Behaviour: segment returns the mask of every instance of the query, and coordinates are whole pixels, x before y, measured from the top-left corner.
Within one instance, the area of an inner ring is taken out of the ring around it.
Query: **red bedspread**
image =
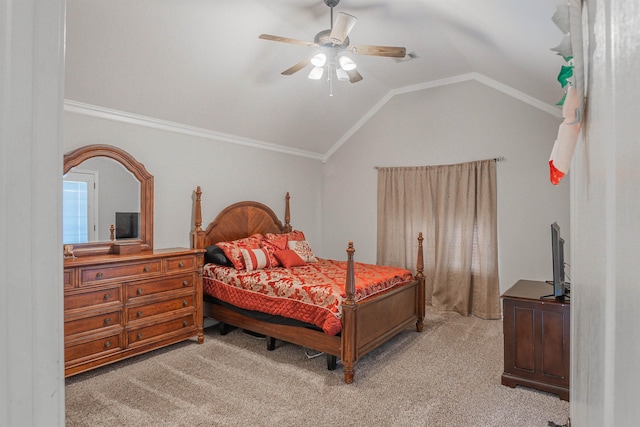
[[[334,335],[341,331],[342,301],[346,298],[345,287],[347,262],[322,259],[317,262],[287,269],[282,267],[252,271],[241,270],[212,264],[205,264],[203,289],[205,294],[242,308],[295,319],[318,326],[327,334]],[[358,301],[389,289],[413,281],[410,271],[401,268],[358,263],[354,263],[355,286],[356,290],[355,299]]]

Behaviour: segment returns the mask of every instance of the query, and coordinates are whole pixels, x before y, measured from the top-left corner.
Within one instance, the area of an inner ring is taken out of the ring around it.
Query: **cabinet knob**
[[[108,317],[104,319],[104,324],[108,325],[109,323],[110,325],[111,319]]]
[[[142,311],[138,311],[137,313],[137,317],[142,317],[143,313]]]
[[[187,286],[189,285],[189,281],[188,280],[184,280],[183,282],[183,286]]]
[[[188,325],[188,321],[184,320],[186,321],[183,321],[183,327],[189,326]]]
[[[105,349],[106,348],[110,348],[111,346],[111,345],[110,341],[106,341],[104,344]]]
[[[136,292],[138,296],[139,295],[142,295],[143,291],[143,289],[142,288],[138,288]]]
[[[142,333],[138,333],[137,335],[137,339],[139,340],[142,339],[142,335],[143,337]]]
[[[183,301],[183,305],[184,307],[188,306],[188,301],[186,300]]]
[[[184,267],[184,262],[180,261],[182,262],[179,262],[178,266],[181,268]]]
[[[102,272],[98,272],[97,274],[96,272],[96,279],[98,279],[102,278],[103,274]]]
[[[144,272],[149,272],[150,269],[149,266],[145,266],[143,269]]]
[[[105,294],[103,299],[105,300],[105,301],[110,299],[111,297],[112,296],[108,293],[106,294]]]

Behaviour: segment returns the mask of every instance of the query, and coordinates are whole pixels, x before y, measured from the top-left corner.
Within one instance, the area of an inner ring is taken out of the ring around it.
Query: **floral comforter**
[[[335,335],[341,331],[342,301],[346,298],[345,287],[347,262],[319,258],[317,262],[290,268],[279,267],[252,271],[241,270],[212,264],[205,264],[203,287],[204,293],[241,308],[291,318],[318,326],[329,335]],[[412,281],[412,274],[407,270],[401,268],[360,263],[354,263],[355,289],[355,299],[358,301]]]

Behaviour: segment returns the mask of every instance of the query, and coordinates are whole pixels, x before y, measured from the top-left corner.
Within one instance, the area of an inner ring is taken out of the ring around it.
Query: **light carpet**
[[[205,329],[205,344],[188,341],[69,378],[66,383],[66,414],[67,426],[286,426],[332,425],[337,426],[547,426],[549,420],[564,425],[569,415],[569,404],[553,395],[525,388],[501,386],[500,379],[503,369],[503,347],[502,322],[461,316],[457,314],[428,312],[423,333],[408,329],[379,348],[363,357],[356,365],[355,382],[349,385],[344,383],[342,365],[334,371],[327,371],[325,356],[309,359],[301,347],[279,342],[275,351],[266,351],[266,342],[236,330],[222,337],[215,326]]]

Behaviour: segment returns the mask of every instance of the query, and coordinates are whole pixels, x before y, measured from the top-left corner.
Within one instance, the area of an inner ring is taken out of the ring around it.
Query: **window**
[[[97,221],[96,217],[97,207],[96,189],[97,173],[93,171],[77,171],[71,172],[64,176],[63,183],[63,244],[85,243],[97,240],[96,232],[97,228]]]

